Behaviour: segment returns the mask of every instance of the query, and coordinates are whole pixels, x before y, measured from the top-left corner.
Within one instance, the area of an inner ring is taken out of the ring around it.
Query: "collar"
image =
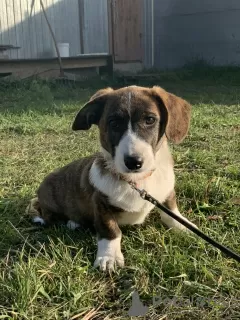
[[[133,180],[129,179],[124,175],[113,170],[110,170],[111,174],[112,174],[116,177],[118,178],[116,179],[122,180],[126,182],[132,186],[134,186],[138,188],[140,184],[143,180],[145,180],[151,176],[153,172],[154,171],[151,171],[147,173],[143,176],[144,177],[136,181],[131,181]]]

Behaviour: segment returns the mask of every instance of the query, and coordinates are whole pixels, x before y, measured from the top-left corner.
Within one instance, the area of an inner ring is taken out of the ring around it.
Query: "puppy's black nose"
[[[124,162],[126,166],[129,170],[137,170],[141,168],[143,164],[143,159],[141,157],[133,155],[134,156],[125,156],[124,158]]]

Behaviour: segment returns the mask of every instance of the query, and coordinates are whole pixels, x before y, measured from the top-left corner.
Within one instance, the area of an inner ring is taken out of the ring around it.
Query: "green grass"
[[[44,229],[34,227],[24,214],[25,208],[44,176],[54,169],[80,157],[88,156],[98,149],[98,134],[96,128],[86,132],[73,133],[70,128],[74,115],[95,90],[73,86],[31,82],[0,85],[0,164],[1,168],[0,197],[0,319],[129,319],[127,311],[131,303],[131,294],[136,288],[144,304],[150,307],[147,319],[240,319],[240,266],[198,238],[192,235],[180,235],[166,229],[161,225],[157,209],[143,226],[123,228],[123,251],[126,261],[126,267],[112,275],[103,274],[92,267],[96,251],[96,238],[88,231],[70,231],[63,227]],[[142,81],[143,85],[160,85],[190,101],[193,106],[191,129],[187,138],[180,146],[171,146],[176,163],[177,193],[181,210],[207,234],[240,253],[239,212],[240,173],[239,168],[240,140],[240,89],[235,80],[240,78],[240,70],[235,68],[211,70],[186,70],[161,74],[157,83],[150,79]],[[154,306],[152,296],[160,296],[165,302]],[[170,299],[178,297],[178,305],[172,305]],[[106,81],[96,84],[101,87],[112,84]]]

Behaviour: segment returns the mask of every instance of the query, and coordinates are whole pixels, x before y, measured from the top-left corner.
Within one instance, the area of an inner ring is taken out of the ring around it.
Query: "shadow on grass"
[[[116,89],[128,85],[135,85],[151,87],[155,85],[161,86],[167,90],[186,99],[192,104],[207,104],[230,105],[239,103],[240,97],[240,90],[239,86],[240,80],[240,67],[222,67],[195,66],[182,69],[163,71],[154,70],[148,71],[133,77],[120,77],[116,74],[114,78],[94,78],[82,83],[62,82],[48,82],[40,80],[26,81],[7,83],[1,82],[0,91],[0,110],[4,112],[16,114],[20,113],[35,112],[42,114],[62,114],[66,115],[75,111],[78,106],[80,107],[86,103],[94,92],[101,88],[110,86]]]
[[[240,67],[231,66],[229,67],[213,67],[205,65],[198,65],[194,66],[189,66],[182,69],[161,71],[155,70],[146,71],[137,75],[124,78],[121,78],[121,86],[130,85],[138,85],[150,87],[157,85],[162,87],[168,91],[173,93],[187,100],[194,105],[203,104],[231,105],[239,103],[240,97],[240,91],[239,87],[240,79]]]
[[[0,104],[0,109],[2,113],[10,114],[15,115],[30,114],[51,115],[65,115],[75,111],[78,106],[81,107],[89,98],[91,91],[87,90],[77,91],[76,89],[64,87],[61,87],[57,89],[52,89],[47,85],[40,85],[36,83],[33,90],[33,87],[28,90],[25,89],[11,88],[5,91],[4,93],[0,92],[1,103]]]

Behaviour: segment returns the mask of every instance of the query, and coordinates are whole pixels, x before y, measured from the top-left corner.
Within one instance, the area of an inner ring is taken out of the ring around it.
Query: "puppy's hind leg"
[[[31,218],[32,222],[37,224],[44,225],[45,225],[45,221],[44,220],[41,216],[41,210],[38,198],[37,197],[32,199],[31,198],[30,202],[25,211],[25,214]]]
[[[32,198],[30,202],[26,209],[25,213],[29,216],[30,216],[33,223],[42,225],[43,226],[51,223],[52,219],[52,214],[50,211],[41,208],[38,198]]]
[[[68,220],[67,224],[66,225],[70,230],[74,230],[80,227],[80,224],[72,220]]]

